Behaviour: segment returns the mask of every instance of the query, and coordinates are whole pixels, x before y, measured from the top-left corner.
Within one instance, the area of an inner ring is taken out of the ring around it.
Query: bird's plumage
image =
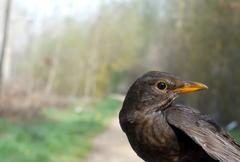
[[[207,88],[204,85],[196,82],[183,81],[170,74],[154,71],[145,74],[134,82],[128,92],[124,101],[123,106],[119,114],[120,124],[122,129],[126,134],[131,145],[135,152],[144,160],[148,162],[214,162],[218,161],[223,162],[240,162],[240,147],[229,134],[217,125],[212,119],[192,108],[184,106],[178,106],[171,104],[179,94]]]
[[[230,135],[224,130],[216,124],[214,120],[207,116],[203,115],[199,112],[188,107],[182,106],[173,106],[166,110],[166,115],[167,121],[174,129],[178,128],[191,138],[195,142],[202,147],[204,151],[208,153],[212,158],[224,162],[240,162],[240,147]]]

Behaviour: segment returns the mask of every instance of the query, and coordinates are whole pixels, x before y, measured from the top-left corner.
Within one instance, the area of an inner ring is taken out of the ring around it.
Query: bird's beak
[[[183,81],[181,85],[174,90],[174,92],[182,94],[180,93],[188,93],[201,90],[208,89],[208,87],[207,86],[203,84],[198,82],[184,81]]]

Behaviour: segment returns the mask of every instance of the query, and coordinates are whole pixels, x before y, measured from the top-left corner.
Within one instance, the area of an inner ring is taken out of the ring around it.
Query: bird
[[[203,114],[198,110],[191,107],[179,104],[173,102],[176,98],[182,94],[208,89],[206,85],[202,83],[189,81],[180,79],[174,75],[169,73],[157,71],[149,71],[138,78],[130,87],[126,95],[121,109],[119,113],[119,120],[121,128],[126,135],[131,146],[138,156],[147,162],[240,162],[240,146],[231,135],[216,123],[214,119],[207,115]]]

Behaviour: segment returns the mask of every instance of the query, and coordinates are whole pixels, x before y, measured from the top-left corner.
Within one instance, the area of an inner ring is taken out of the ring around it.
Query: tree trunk
[[[4,68],[4,63],[6,54],[6,50],[8,38],[9,21],[11,8],[11,0],[7,0],[6,3],[4,20],[3,32],[2,43],[0,57],[0,87],[2,87],[2,85],[4,77],[4,72],[3,74]]]

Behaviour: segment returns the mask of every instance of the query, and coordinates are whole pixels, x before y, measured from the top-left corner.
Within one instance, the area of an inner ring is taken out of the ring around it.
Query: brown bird
[[[240,147],[229,134],[220,127],[209,117],[190,107],[173,104],[174,99],[181,94],[187,93],[200,90],[207,89],[207,86],[201,83],[181,80],[171,74],[155,71],[151,71],[136,80],[130,88],[124,101],[123,106],[119,114],[120,124],[122,129],[126,134],[133,149],[144,161],[151,162],[225,162],[240,162]]]

